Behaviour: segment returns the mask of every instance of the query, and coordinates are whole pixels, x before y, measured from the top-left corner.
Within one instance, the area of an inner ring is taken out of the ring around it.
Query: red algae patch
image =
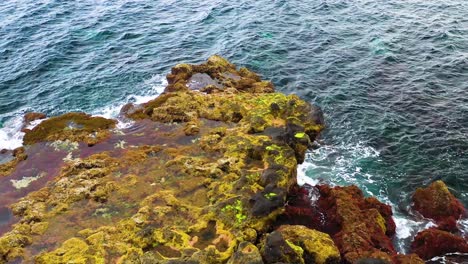
[[[466,210],[460,201],[453,196],[443,181],[436,181],[426,188],[418,188],[413,195],[414,209],[421,213],[425,217],[433,219],[438,224],[439,228],[449,231],[457,231],[456,221],[466,215]]]
[[[457,252],[462,253],[468,253],[468,244],[466,240],[460,237],[445,231],[436,229],[435,228],[431,228],[418,233],[411,245],[411,250],[422,258],[427,260],[432,258],[436,256],[440,256],[449,253],[453,253]]]

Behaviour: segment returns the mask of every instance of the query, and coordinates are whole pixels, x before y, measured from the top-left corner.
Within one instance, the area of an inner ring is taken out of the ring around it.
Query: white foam
[[[429,260],[432,262],[440,263],[445,264],[447,263],[452,264],[466,264],[466,263],[463,259],[463,262],[458,262],[451,260],[448,261],[447,258],[447,256],[463,256],[468,257],[468,254],[466,253],[449,253],[443,256],[438,256],[431,259]]]
[[[24,128],[29,129],[31,130],[32,129],[41,123],[45,120],[47,120],[47,118],[43,119],[41,119],[35,120],[31,122]]]
[[[312,179],[312,178],[307,176],[306,173],[307,170],[309,166],[309,164],[303,163],[301,164],[299,164],[297,168],[297,183],[299,186],[303,186],[305,184],[309,184],[307,185],[314,186],[316,185],[320,182],[316,179]]]
[[[304,163],[298,166],[297,173],[297,181],[299,185],[308,184],[313,186],[322,182],[334,186],[344,186],[352,184],[356,185],[367,195],[374,196],[384,203],[391,205],[394,210],[398,208],[390,200],[387,193],[386,187],[377,177],[380,175],[374,175],[365,170],[363,165],[371,160],[374,164],[381,162],[378,151],[362,142],[358,142],[357,144],[343,143],[336,145],[322,145],[317,149],[308,152]],[[409,245],[416,234],[421,231],[436,225],[428,219],[414,217],[398,211],[394,211],[394,220],[396,224],[396,232],[395,239],[397,252],[404,253],[408,250]]]
[[[150,79],[146,80],[143,85],[145,87],[149,87],[149,89],[145,89],[145,93],[137,95],[129,95],[123,102],[116,102],[91,112],[94,116],[101,116],[107,118],[117,119],[122,106],[127,103],[141,104],[153,99],[162,93],[167,85],[167,82],[164,76],[160,75],[153,75]],[[24,113],[28,112],[27,109],[20,109],[13,113],[9,114],[7,120],[0,129],[0,149],[14,149],[22,146],[22,143],[24,134],[21,130],[23,125],[23,119]],[[30,123],[26,128],[30,130],[46,119],[42,120],[37,120]],[[120,129],[127,127],[131,124],[118,119],[119,122],[117,126]]]
[[[393,216],[394,221],[396,225],[396,232],[395,236],[396,240],[395,242],[396,250],[400,253],[405,254],[409,253],[408,251],[411,243],[416,235],[420,232],[429,228],[437,226],[436,224],[429,219],[424,218],[414,217],[410,215],[404,215],[399,212],[395,212]]]
[[[360,162],[366,159],[373,158],[378,162],[380,162],[378,158],[380,154],[377,150],[361,142],[356,144],[347,144],[343,143],[338,145],[322,145],[318,148],[306,154],[306,161],[302,164],[298,166],[298,183],[302,184],[306,183],[311,184],[316,184],[323,181],[332,186],[341,185],[347,185],[354,184],[361,188],[366,194],[376,196],[380,198],[381,190],[378,189],[382,186],[376,186],[377,181],[374,179],[374,175],[365,172],[361,167]],[[374,186],[373,190],[369,190],[368,186]]]
[[[458,224],[458,226],[461,232],[463,238],[468,239],[468,219],[464,218],[466,219],[462,219],[457,222]]]
[[[429,220],[428,219],[418,220],[409,219],[408,217],[400,215],[396,215],[393,217],[396,225],[396,237],[399,239],[406,239],[412,237],[419,232],[428,228],[437,226],[436,225],[436,224]]]
[[[4,124],[3,128],[0,129],[0,149],[14,149],[22,146],[22,141],[24,134],[21,130],[23,123],[23,118],[21,114],[16,114],[16,115],[7,120]]]
[[[160,75],[153,75],[152,77],[144,82],[144,86],[149,86],[149,89],[144,94],[140,95],[130,95],[123,101],[114,103],[98,109],[92,112],[93,115],[102,117],[110,119],[118,119],[117,129],[122,129],[130,126],[131,122],[119,120],[118,116],[123,105],[128,103],[139,104],[145,103],[155,98],[162,93],[167,85],[167,82],[164,76]]]

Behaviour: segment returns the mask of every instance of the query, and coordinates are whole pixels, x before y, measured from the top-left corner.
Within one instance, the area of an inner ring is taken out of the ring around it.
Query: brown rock
[[[27,124],[28,124],[33,121],[37,120],[44,119],[46,118],[46,114],[42,113],[34,112],[29,112],[24,115],[24,123]]]
[[[369,258],[391,261],[391,257],[397,254],[390,239],[393,234],[395,225],[391,216],[391,209],[389,206],[379,202],[375,199],[368,199],[364,198],[362,191],[355,186],[339,187],[332,188],[326,185],[317,186],[321,195],[318,202],[319,209],[326,217],[326,224],[324,228],[331,234],[341,253],[348,262],[357,263],[360,259]]]
[[[438,225],[440,229],[451,231],[457,231],[456,221],[466,213],[466,211],[461,202],[452,195],[443,181],[436,181],[426,188],[418,188],[413,195],[414,209],[421,213],[425,217],[434,219]]]
[[[395,262],[399,264],[424,264],[425,262],[416,254],[410,254],[406,255],[397,255],[395,258]]]
[[[436,256],[440,256],[449,253],[459,252],[462,253],[468,253],[468,244],[466,240],[460,237],[445,231],[440,230],[435,228],[431,228],[418,233],[411,245],[411,251],[419,256],[424,259],[430,259]]]

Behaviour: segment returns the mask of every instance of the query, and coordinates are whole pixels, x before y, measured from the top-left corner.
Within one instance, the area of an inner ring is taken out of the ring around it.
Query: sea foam
[[[22,146],[22,139],[24,134],[21,130],[23,123],[23,117],[18,113],[12,117],[5,122],[3,126],[0,130],[0,149],[14,149],[18,147]]]
[[[331,186],[344,186],[353,184],[359,187],[363,191],[366,196],[374,196],[384,203],[391,205],[394,211],[393,217],[397,227],[394,243],[398,252],[403,253],[407,253],[410,244],[415,235],[419,232],[436,225],[428,219],[413,216],[398,211],[398,206],[390,200],[385,189],[386,187],[378,177],[369,173],[363,166],[371,160],[378,163],[382,161],[378,150],[361,142],[356,143],[342,143],[338,145],[333,145],[321,144],[317,149],[309,151],[303,164],[298,165],[297,174],[297,181],[299,185],[307,184],[313,186],[320,184],[327,184]]]
[[[162,93],[167,85],[167,81],[164,76],[160,75],[154,75],[149,79],[145,81],[145,86],[151,87],[144,94],[138,95],[131,95],[127,96],[125,100],[118,102],[99,108],[92,112],[93,115],[111,119],[118,119],[117,129],[121,129],[129,127],[132,123],[127,120],[123,120],[119,119],[119,114],[122,106],[128,103],[141,104],[149,101],[155,98]]]

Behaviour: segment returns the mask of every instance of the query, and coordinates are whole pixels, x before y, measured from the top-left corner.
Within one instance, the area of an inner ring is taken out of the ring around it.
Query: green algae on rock
[[[30,145],[38,142],[47,141],[63,140],[78,141],[83,141],[91,145],[95,144],[100,141],[109,136],[109,129],[114,128],[116,124],[116,121],[100,117],[93,117],[84,113],[69,113],[59,116],[53,117],[42,122],[31,130],[26,131],[23,141],[25,145]]]
[[[261,242],[261,252],[266,263],[307,263],[327,264],[340,263],[340,252],[329,235],[300,225],[285,225],[280,227],[275,231],[266,235]]]
[[[83,151],[92,154],[86,158],[66,158],[58,176],[40,190],[31,193],[10,206],[19,222],[13,226],[11,231],[0,237],[0,259],[7,262],[21,257],[27,262],[62,263],[72,259],[78,262],[159,263],[249,263],[263,262],[257,243],[259,238],[269,231],[275,218],[283,212],[286,194],[295,183],[297,164],[303,161],[306,149],[324,127],[321,111],[296,96],[275,93],[271,82],[261,80],[258,75],[244,68],[238,69],[220,56],[211,56],[206,63],[199,65],[180,64],[174,67],[168,77],[168,86],[162,95],[143,105],[127,105],[122,110],[123,115],[135,121],[135,125],[154,126],[156,129],[146,130],[138,137],[145,144],[136,146],[135,139],[114,136],[115,121],[79,113],[73,113],[47,119],[27,133],[24,139],[25,144],[33,144],[45,141],[66,142],[85,142],[93,148],[74,144],[73,152],[76,157]],[[207,86],[195,85],[201,77],[195,74],[206,74],[203,79]],[[291,237],[290,245],[297,242]],[[312,250],[305,246],[306,253]]]

